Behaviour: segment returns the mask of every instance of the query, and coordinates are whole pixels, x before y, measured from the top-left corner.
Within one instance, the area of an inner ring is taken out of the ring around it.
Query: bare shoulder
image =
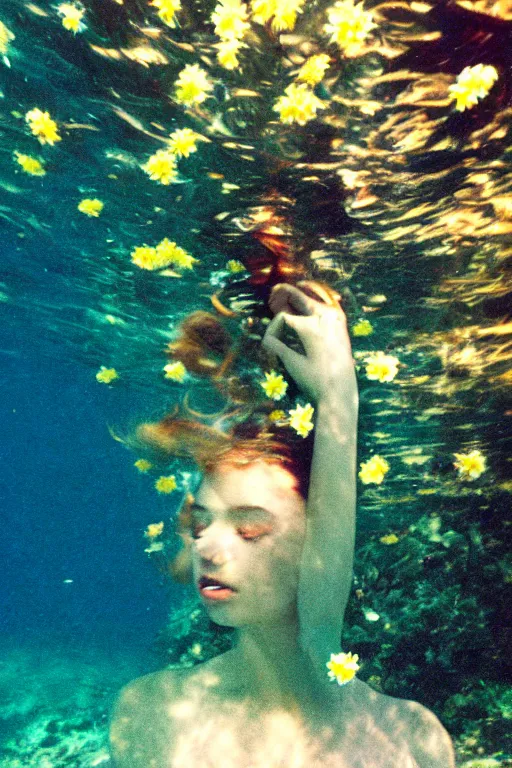
[[[451,738],[446,730],[435,714],[424,706],[414,701],[406,700],[401,700],[402,707],[406,717],[410,733],[411,750],[420,768],[455,768],[455,755]]]
[[[455,768],[455,756],[451,739],[447,731],[434,713],[424,706],[415,701],[396,698],[379,693],[375,691],[365,684],[366,694],[373,703],[372,708],[376,718],[384,732],[393,734],[400,746],[407,746],[409,752],[419,768]]]
[[[168,763],[179,735],[188,721],[197,722],[197,714],[201,711],[209,715],[214,710],[205,708],[205,700],[210,698],[214,690],[219,690],[223,674],[223,663],[217,658],[191,668],[166,669],[135,679],[122,689],[113,708],[109,733],[111,754],[116,768],[160,768]]]
[[[149,768],[152,764],[152,757],[156,750],[157,744],[170,738],[169,719],[166,715],[168,708],[178,696],[183,684],[184,670],[162,670],[136,679],[127,684],[120,692],[112,710],[109,733],[111,753],[117,768]]]

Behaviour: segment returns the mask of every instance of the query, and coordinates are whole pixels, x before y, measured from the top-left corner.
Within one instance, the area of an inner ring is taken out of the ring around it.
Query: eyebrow
[[[274,520],[276,515],[267,509],[256,505],[237,505],[239,506],[229,508],[227,513],[234,513],[235,515],[239,513],[244,517],[257,516],[270,518],[270,519]],[[201,514],[210,514],[208,509],[202,505],[195,502],[189,507],[192,514],[198,513]]]

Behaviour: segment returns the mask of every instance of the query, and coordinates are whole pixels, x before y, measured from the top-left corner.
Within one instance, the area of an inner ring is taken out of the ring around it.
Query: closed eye
[[[195,539],[199,538],[201,533],[205,530],[207,526],[204,524],[194,524],[191,529],[191,534],[193,539]]]
[[[271,530],[269,527],[255,526],[244,526],[237,529],[238,534],[245,540],[256,542],[260,540],[264,536],[269,534]]]
[[[237,533],[243,540],[254,542],[259,541],[264,536],[270,533],[271,531],[270,527],[252,526],[245,525],[237,528]],[[191,533],[193,539],[197,539],[200,538],[202,532],[207,528],[206,524],[198,523],[192,526]]]

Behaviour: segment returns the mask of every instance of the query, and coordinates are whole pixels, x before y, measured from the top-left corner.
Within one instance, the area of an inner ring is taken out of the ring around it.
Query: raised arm
[[[358,391],[345,314],[339,307],[328,306],[312,299],[295,287],[280,285],[275,288],[270,301],[271,308],[278,310],[283,307],[291,311],[278,311],[268,328],[262,345],[269,351],[277,354],[304,394],[314,402],[315,439],[307,509],[307,529],[301,564],[298,599],[301,641],[318,669],[324,670],[330,653],[339,651],[343,618],[351,589],[355,534],[357,423],[358,415]],[[285,325],[295,330],[304,347],[306,355],[299,355],[279,339]]]

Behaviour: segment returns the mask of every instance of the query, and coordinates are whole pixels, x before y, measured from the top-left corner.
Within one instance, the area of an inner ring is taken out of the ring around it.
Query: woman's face
[[[257,461],[246,466],[221,468],[205,476],[191,509],[193,542],[192,555],[194,582],[211,617],[218,624],[237,627],[285,620],[296,616],[296,602],[300,559],[305,533],[305,501],[294,488],[295,480],[284,468],[261,461]]]

